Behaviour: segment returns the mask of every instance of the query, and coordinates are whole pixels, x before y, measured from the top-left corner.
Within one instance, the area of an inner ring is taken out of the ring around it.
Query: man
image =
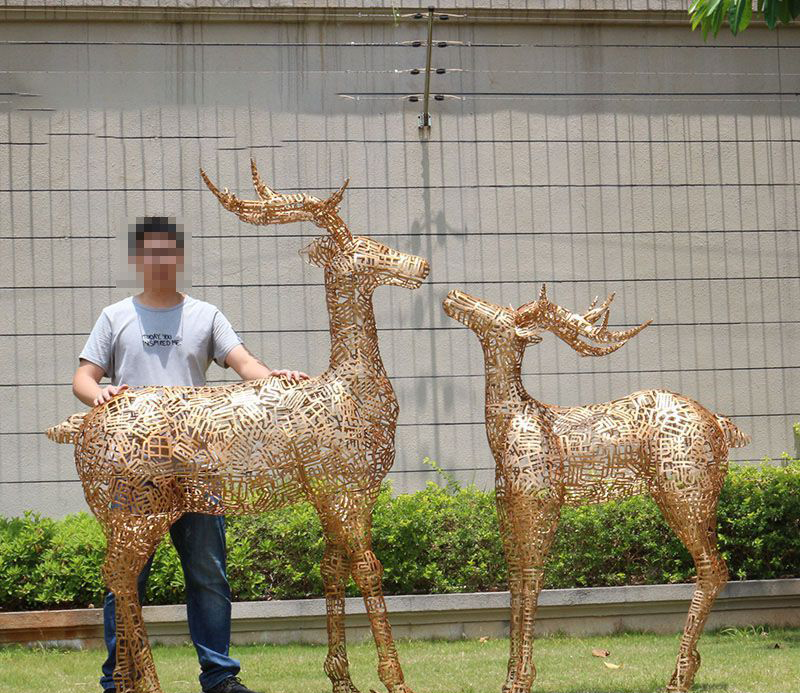
[[[223,367],[231,367],[245,380],[278,376],[297,380],[309,377],[303,372],[271,369],[249,352],[224,315],[214,306],[177,291],[178,274],[183,270],[184,251],[183,234],[169,217],[140,217],[128,237],[128,257],[145,289],[140,293],[104,308],[79,356],[79,364],[73,379],[73,392],[85,405],[94,406],[106,402],[130,385],[205,385],[205,373],[212,359]],[[231,613],[230,589],[226,574],[226,551],[224,517],[187,512],[170,529],[171,538],[181,560],[185,579],[189,630],[201,665],[200,682],[204,693],[254,693],[239,680],[240,662],[229,656]],[[115,600],[110,592],[104,600],[104,632],[108,656],[102,667],[101,685],[106,692],[115,690],[113,678],[116,645]],[[142,600],[152,562],[152,555],[138,578],[139,595]],[[106,375],[113,383],[103,388],[98,382]]]

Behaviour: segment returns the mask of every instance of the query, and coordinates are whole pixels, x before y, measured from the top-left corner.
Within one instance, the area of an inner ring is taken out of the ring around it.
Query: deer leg
[[[689,502],[683,493],[665,493],[655,499],[668,523],[692,555],[697,573],[697,580],[681,640],[675,669],[667,686],[667,690],[683,693],[691,688],[696,672],[700,665],[701,658],[696,646],[716,597],[728,579],[727,567],[717,547],[716,522],[717,491],[710,499],[706,494],[705,507],[698,508],[697,500]]]
[[[345,609],[345,587],[350,574],[350,559],[344,546],[328,538],[321,566],[321,572],[324,584],[327,616],[328,644],[328,652],[324,665],[324,671],[332,682],[334,693],[359,693],[351,680],[347,655],[344,619]]]
[[[116,632],[116,664],[113,676],[115,688],[118,693],[162,693],[155,668],[143,620],[137,585],[138,576],[158,542],[170,526],[172,518],[156,517],[116,516],[111,520],[113,524],[107,532],[107,550],[102,572],[107,585],[115,596]]]
[[[539,593],[542,586],[545,561],[556,530],[561,505],[557,500],[515,496],[505,499],[508,515],[504,540],[509,567],[509,587],[511,594],[511,652],[508,677],[503,688],[503,693],[528,693],[535,678],[536,671],[533,659],[534,626]]]
[[[350,518],[342,524],[347,528],[347,544],[351,565],[351,573],[362,594],[368,615],[378,657],[378,675],[390,693],[411,693],[411,689],[405,683],[392,633],[382,589],[382,565],[372,550],[370,532],[370,519],[368,515],[354,521]]]
[[[520,655],[521,593],[521,582],[518,567],[520,563],[517,547],[512,534],[512,525],[509,515],[509,509],[504,497],[497,495],[498,523],[507,565],[510,596],[510,649],[507,667],[507,677],[502,689],[502,693],[509,693],[513,687]]]

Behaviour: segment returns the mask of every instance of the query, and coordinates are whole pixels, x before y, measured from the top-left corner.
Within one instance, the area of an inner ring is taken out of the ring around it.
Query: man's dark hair
[[[184,249],[184,234],[175,221],[173,217],[149,216],[137,217],[135,227],[129,231],[128,238],[128,255],[134,255],[142,247],[146,235],[156,233],[167,233],[170,240],[175,240],[177,249]]]

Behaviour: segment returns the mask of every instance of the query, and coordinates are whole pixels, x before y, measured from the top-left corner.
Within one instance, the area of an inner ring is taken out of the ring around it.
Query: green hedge
[[[386,487],[374,509],[374,547],[384,566],[384,585],[387,594],[431,593],[502,590],[506,587],[505,566],[498,534],[493,494],[471,486],[462,488],[450,480],[443,486],[431,483],[421,492],[393,497]],[[557,587],[668,583],[690,581],[694,571],[690,557],[665,524],[650,498],[639,497],[613,503],[564,510],[547,568],[546,586]],[[28,513],[22,518],[0,519],[0,610],[82,607],[101,604],[103,587],[100,570],[105,542],[98,524],[92,516],[82,513],[55,520]],[[786,467],[732,467],[726,481],[719,508],[719,541],[733,579],[800,577],[800,461],[790,461]],[[235,600],[298,598],[322,595],[319,563],[323,549],[319,522],[311,507],[303,504],[260,516],[228,518],[229,575]],[[150,603],[178,603],[184,600],[181,565],[168,540],[158,547],[147,594]],[[358,594],[351,580],[349,594]]]

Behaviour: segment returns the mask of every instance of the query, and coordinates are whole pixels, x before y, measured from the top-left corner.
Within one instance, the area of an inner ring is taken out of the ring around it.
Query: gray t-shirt
[[[129,297],[104,308],[79,356],[101,367],[114,385],[125,383],[132,386],[143,385],[205,385],[206,371],[212,359],[224,368],[227,353],[242,341],[222,312],[213,305],[187,295],[181,304],[167,308],[153,308],[143,305],[134,297]]]

